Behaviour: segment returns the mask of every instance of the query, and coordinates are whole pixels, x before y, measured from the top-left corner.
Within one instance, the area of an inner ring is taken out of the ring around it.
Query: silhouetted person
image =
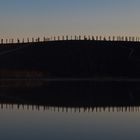
[[[58,36],[58,42],[60,40],[60,36]]]
[[[115,41],[115,36],[113,36],[113,41]]]
[[[27,38],[27,42],[29,43],[29,38]]]
[[[96,36],[96,40],[98,40],[98,36]]]
[[[14,39],[12,37],[11,41],[12,39],[12,45],[14,43]]]
[[[91,40],[90,37],[91,36],[88,36],[88,40]]]
[[[131,41],[131,37],[129,37],[129,41]]]
[[[63,35],[62,38],[63,41],[65,39]]]
[[[92,40],[95,40],[94,36],[92,36]]]
[[[54,35],[54,40],[55,42],[56,38]]]
[[[38,42],[40,42],[40,38],[38,37],[37,41],[38,39]]]
[[[4,42],[2,38],[1,40],[1,44],[5,43]]]
[[[84,40],[87,40],[87,38],[88,37],[84,36]]]
[[[20,41],[21,40],[17,39],[17,43],[20,43]]]
[[[44,42],[48,41],[47,40],[46,37],[43,38]]]
[[[129,38],[125,37],[125,41],[128,41],[128,39]]]
[[[111,41],[111,37],[109,36],[108,40]]]
[[[79,40],[81,40],[81,36],[79,34]]]
[[[66,37],[66,40],[68,40],[68,34]]]
[[[106,40],[105,36],[103,40],[106,41]]]
[[[6,45],[8,43],[8,39],[6,39]]]

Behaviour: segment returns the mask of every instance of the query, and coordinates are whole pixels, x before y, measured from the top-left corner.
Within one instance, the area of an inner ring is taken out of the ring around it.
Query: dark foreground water
[[[29,139],[38,140],[66,140],[106,140],[125,140],[123,139],[132,140],[132,139],[139,140],[140,138],[140,100],[139,96],[140,92],[139,83],[119,83],[108,83],[83,82],[53,82],[49,83],[35,82],[27,81],[28,85],[17,83],[11,84],[11,80],[9,83],[5,83],[1,82],[0,95],[0,139],[3,140],[25,140]]]

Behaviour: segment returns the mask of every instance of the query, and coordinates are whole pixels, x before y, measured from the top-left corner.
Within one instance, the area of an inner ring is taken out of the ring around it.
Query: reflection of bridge
[[[86,113],[97,112],[140,112],[140,107],[135,107],[131,106],[127,107],[89,107],[91,108],[87,107],[80,107],[82,108],[75,107],[71,108],[73,107],[57,107],[47,106],[33,105],[17,104],[5,104],[1,103],[0,105],[0,109],[3,110],[8,110],[6,109],[15,110],[23,110],[27,111],[25,110],[40,111],[45,111],[58,112],[62,113],[61,112],[67,113],[71,112],[69,113],[81,113],[88,112]]]
[[[15,104],[31,106],[44,106],[42,107],[50,106],[63,108],[67,107],[68,108],[100,108],[113,107],[117,107],[119,108],[126,107],[128,111],[130,106],[133,110],[133,107],[138,107],[139,109],[140,103],[140,83],[138,82],[120,82],[116,83],[116,82],[112,83],[100,82],[93,82],[89,81],[85,82],[81,81],[82,82],[48,82],[46,85],[40,84],[40,86],[30,87],[19,86],[8,87],[4,86],[0,88],[0,103],[3,104]]]

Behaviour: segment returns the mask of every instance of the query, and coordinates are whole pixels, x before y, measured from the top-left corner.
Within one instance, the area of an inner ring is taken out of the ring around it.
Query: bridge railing
[[[28,38],[30,37],[21,39],[18,38],[16,39],[11,38],[9,39],[5,39],[1,38],[0,40],[0,44],[10,44],[19,43],[17,44],[24,43],[30,43],[41,42],[56,41],[74,40],[85,40],[100,41],[118,41],[133,42],[140,42],[140,37],[124,36],[89,36],[85,35],[83,36],[79,35],[71,36],[65,35],[67,36],[62,35],[64,36],[55,36],[47,37],[39,38],[41,37],[33,38]]]

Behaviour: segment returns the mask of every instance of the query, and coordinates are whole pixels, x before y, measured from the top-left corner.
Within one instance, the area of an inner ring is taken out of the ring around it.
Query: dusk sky
[[[113,35],[118,36],[116,35],[140,36],[140,0],[0,0],[0,38],[8,38],[36,37],[40,36],[41,37],[45,36],[58,35],[107,35],[105,36]]]

